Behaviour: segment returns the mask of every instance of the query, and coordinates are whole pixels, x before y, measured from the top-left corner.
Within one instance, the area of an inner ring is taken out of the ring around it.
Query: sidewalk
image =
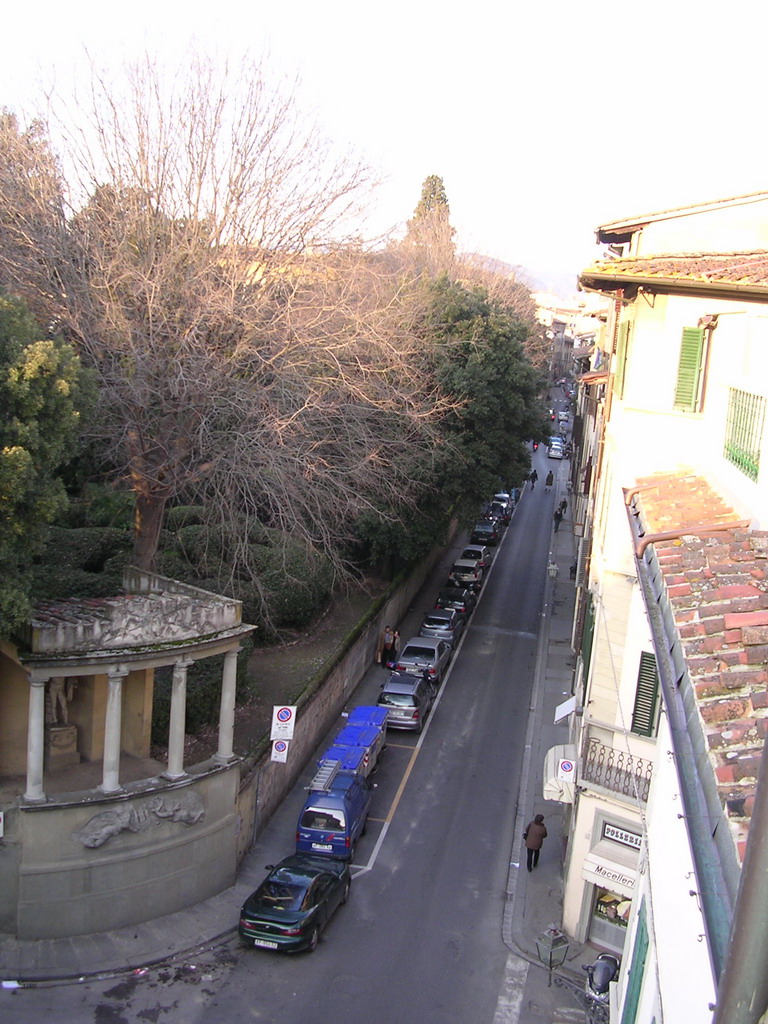
[[[554,1013],[561,1007],[578,1008],[577,998],[561,988],[548,986],[547,972],[538,956],[536,942],[551,926],[561,928],[568,805],[542,799],[544,759],[549,748],[569,742],[568,718],[555,725],[555,709],[571,695],[575,658],[571,645],[575,599],[575,583],[570,573],[577,557],[577,543],[573,531],[571,494],[566,492],[565,474],[556,474],[554,506],[566,498],[568,507],[559,529],[551,534],[549,562],[557,567],[556,574],[549,574],[528,727],[515,833],[517,840],[511,852],[503,930],[503,937],[510,950],[534,966],[529,973],[529,991],[535,989],[537,1007],[529,1006],[526,1021],[555,1020]],[[526,853],[522,837],[526,824],[538,813],[544,814],[548,835],[543,846],[538,866],[529,874],[526,869]],[[565,964],[556,972],[581,989],[586,978],[580,966],[595,961],[596,951],[569,938],[569,947]]]
[[[576,553],[570,497],[565,490],[565,473],[557,473],[555,503],[566,497],[570,503],[558,533],[551,533],[549,561],[557,566],[557,574],[548,576],[539,645],[515,831],[516,844],[510,854],[510,867],[502,937],[512,952],[535,966],[528,973],[543,1006],[576,1005],[571,995],[556,987],[548,988],[546,971],[540,966],[535,940],[551,926],[561,924],[562,910],[565,805],[542,800],[542,766],[548,748],[568,741],[567,723],[554,725],[554,708],[569,697],[575,660],[570,644],[575,588],[570,572]],[[245,858],[234,887],[185,910],[135,926],[69,939],[26,941],[0,935],[0,979],[3,987],[50,984],[137,971],[170,959],[192,962],[203,957],[235,932],[237,909],[264,877],[263,853],[256,864],[252,855]],[[548,833],[538,867],[530,874],[526,871],[522,835],[525,825],[536,813],[544,814]],[[571,941],[566,965],[559,971],[582,985],[580,964],[594,961],[594,951]]]

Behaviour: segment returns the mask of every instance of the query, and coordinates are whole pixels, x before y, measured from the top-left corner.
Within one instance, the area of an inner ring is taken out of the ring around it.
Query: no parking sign
[[[271,761],[286,762],[289,743],[285,740],[275,740],[272,746]]]
[[[561,758],[558,762],[558,767],[557,778],[562,781],[569,782],[573,782],[575,778],[575,764],[573,760],[565,758]]]
[[[270,740],[290,740],[293,738],[296,713],[296,706],[273,706],[273,713]]]

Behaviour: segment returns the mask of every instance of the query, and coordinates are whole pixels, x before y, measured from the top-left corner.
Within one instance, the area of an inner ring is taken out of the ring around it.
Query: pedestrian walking
[[[545,491],[549,491],[552,488],[554,479],[552,470],[550,470],[547,475],[545,479]]]
[[[564,517],[567,509],[567,500],[563,499],[561,502],[559,507],[563,517]]]
[[[537,471],[534,468],[529,475],[529,480],[531,484],[531,490],[535,489],[535,482],[537,481],[538,477]]]
[[[538,813],[533,820],[526,827],[523,836],[527,853],[527,869],[530,873],[533,868],[537,866],[543,841],[548,835],[547,830],[544,824],[544,816]]]
[[[563,512],[559,506],[555,511],[553,516],[554,522],[554,532],[558,532],[559,528],[561,522],[563,517]]]

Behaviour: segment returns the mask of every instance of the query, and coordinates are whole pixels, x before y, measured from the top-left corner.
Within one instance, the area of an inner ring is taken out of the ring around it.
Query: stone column
[[[107,794],[121,791],[119,776],[121,745],[122,699],[122,683],[129,670],[123,664],[108,668],[108,691],[105,724],[103,767],[103,778],[99,789]]]
[[[45,707],[46,679],[30,679],[27,750],[27,787],[23,798],[29,802],[43,803],[46,799],[43,787]]]
[[[242,648],[238,646],[226,652],[224,659],[220,708],[218,743],[218,749],[213,759],[220,764],[227,764],[235,759],[233,747],[236,694],[236,684],[237,656]]]
[[[185,777],[184,764],[184,745],[185,735],[187,670],[194,663],[192,659],[180,659],[174,664],[172,686],[168,748],[168,762],[166,771],[162,774],[167,778],[173,780]]]

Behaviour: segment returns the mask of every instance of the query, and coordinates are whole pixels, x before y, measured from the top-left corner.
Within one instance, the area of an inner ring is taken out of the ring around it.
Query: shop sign
[[[592,881],[609,888],[624,891],[634,890],[636,882],[635,873],[629,869],[617,864],[601,860],[589,853],[585,858],[583,866],[585,876]]]
[[[641,835],[627,829],[619,827],[608,822],[604,822],[603,825],[602,837],[629,847],[633,849],[640,850],[642,838]]]

